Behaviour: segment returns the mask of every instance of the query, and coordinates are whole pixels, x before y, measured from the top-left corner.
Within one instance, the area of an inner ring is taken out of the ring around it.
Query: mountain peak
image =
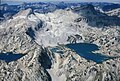
[[[79,14],[83,16],[88,15],[93,15],[97,14],[97,13],[93,5],[89,4],[84,4],[86,5],[80,5],[82,6],[75,7],[72,9],[73,11],[78,13]]]
[[[23,10],[19,12],[15,15],[14,16],[14,17],[18,17],[25,18],[29,16],[27,15],[33,14],[33,12],[31,8],[27,8],[29,9]]]
[[[84,4],[86,5],[81,5],[77,7],[74,7],[73,9],[74,11],[83,10],[95,10],[93,5],[89,4]]]
[[[87,4],[85,5],[81,5],[81,9],[87,9],[94,10],[94,6],[91,4]]]

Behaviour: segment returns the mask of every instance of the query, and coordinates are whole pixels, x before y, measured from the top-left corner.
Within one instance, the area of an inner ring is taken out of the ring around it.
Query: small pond
[[[8,52],[6,53],[1,53],[0,56],[0,60],[3,60],[8,63],[8,62],[15,61],[25,55],[23,54],[13,54],[12,52]]]

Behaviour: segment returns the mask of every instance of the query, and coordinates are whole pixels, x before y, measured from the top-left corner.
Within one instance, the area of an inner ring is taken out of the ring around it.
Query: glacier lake
[[[108,56],[98,53],[93,53],[93,51],[99,50],[99,47],[97,45],[88,43],[76,43],[74,44],[66,44],[65,47],[70,48],[70,49],[78,54],[82,57],[86,59],[87,60],[91,60],[97,63],[102,63],[104,61],[115,58],[117,57],[112,57]],[[64,54],[63,50],[57,47],[53,48],[50,50],[55,53],[57,53]]]
[[[82,57],[88,60],[91,60],[97,63],[103,63],[101,62],[111,59],[116,57],[112,57],[108,56],[98,53],[93,53],[93,51],[99,50],[99,47],[97,45],[88,43],[78,43],[74,44],[68,44],[65,46],[71,49],[81,56]]]
[[[0,60],[3,60],[8,63],[8,62],[15,61],[25,55],[23,54],[14,54],[11,52],[8,52],[4,53],[0,53]]]

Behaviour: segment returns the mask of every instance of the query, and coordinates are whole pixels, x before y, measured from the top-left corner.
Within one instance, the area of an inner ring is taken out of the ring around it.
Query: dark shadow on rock
[[[43,21],[40,21],[34,29],[36,30],[34,31],[38,31],[41,27],[42,29],[43,23]]]
[[[48,53],[49,53],[47,49],[45,48],[43,49],[42,50],[40,58],[39,56],[39,61],[41,64],[41,65],[44,69],[44,70],[48,76],[49,81],[52,81],[52,79],[49,73],[48,73],[46,69],[50,69],[52,64],[50,57]]]
[[[87,17],[86,16],[88,25],[92,26],[93,27],[99,27],[110,26],[108,27],[113,26],[120,26],[120,18],[116,16],[97,16],[93,18]]]
[[[27,29],[26,34],[30,36],[34,41],[35,39],[35,35],[34,31],[31,27]]]
[[[38,31],[41,27],[42,29],[43,23],[43,21],[40,21],[34,28],[30,27],[27,29],[26,34],[30,36],[34,41],[35,39],[35,31]]]
[[[50,57],[48,54],[48,53],[47,49],[43,49],[41,53],[41,55],[39,60],[42,66],[46,69],[50,69],[52,64]]]

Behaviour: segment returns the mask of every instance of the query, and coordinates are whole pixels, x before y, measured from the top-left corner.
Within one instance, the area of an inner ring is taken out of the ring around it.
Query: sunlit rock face
[[[10,19],[4,22],[0,25],[0,54],[5,54],[9,52],[12,52],[12,54],[19,54],[23,55],[23,56],[14,60],[12,60],[9,62],[4,61],[6,60],[0,59],[0,80],[3,81],[119,81],[120,79],[120,58],[116,58],[103,61],[100,63],[95,62],[90,59],[85,58],[80,55],[76,50],[77,49],[66,48],[65,44],[90,43],[88,44],[92,43],[98,45],[97,50],[92,50],[88,52],[87,48],[83,49],[85,51],[81,51],[79,52],[86,53],[98,54],[97,53],[103,54],[106,56],[119,56],[119,37],[120,31],[119,24],[116,24],[117,20],[115,20],[115,22],[110,21],[109,23],[111,22],[115,24],[116,25],[109,25],[98,27],[94,24],[89,24],[90,22],[85,19],[84,18],[84,17],[88,18],[87,14],[86,14],[89,10],[90,14],[90,16],[94,15],[99,18],[101,14],[94,10],[94,6],[89,5],[86,7],[82,7],[82,12],[78,7],[78,12],[74,11],[73,9],[65,10],[57,10],[53,12],[45,14],[42,14],[34,12],[30,9],[25,10],[21,11]],[[58,48],[57,52],[54,50],[50,50],[54,48]],[[84,11],[85,15],[81,15]],[[109,21],[109,16],[107,16],[107,17]],[[95,11],[93,12],[91,11],[93,10]],[[100,20],[104,20],[103,18]],[[106,16],[105,14],[102,15]],[[94,19],[92,22],[95,21]]]

